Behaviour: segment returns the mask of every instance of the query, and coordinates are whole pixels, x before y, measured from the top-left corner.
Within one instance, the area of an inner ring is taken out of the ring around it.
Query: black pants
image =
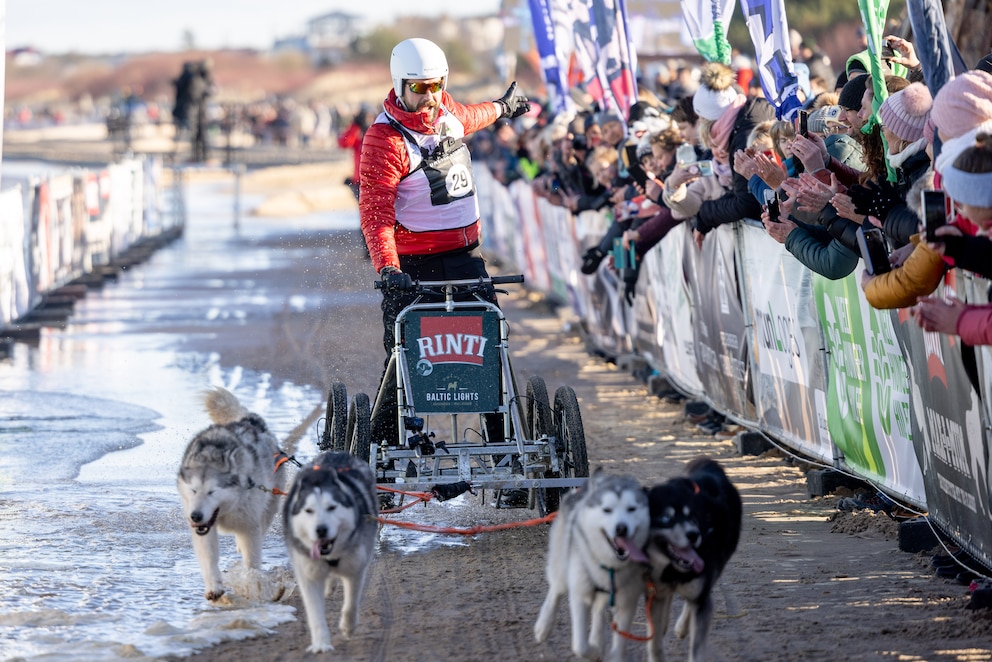
[[[371,417],[372,442],[394,444],[398,438],[397,424],[396,375],[394,370],[386,370],[395,343],[394,332],[395,321],[402,310],[416,300],[418,295],[409,293],[384,291],[381,307],[383,315],[383,340],[386,356],[379,392]],[[434,255],[414,256],[400,256],[400,269],[415,280],[426,281],[452,280],[488,277],[484,261],[475,247],[464,251]],[[495,290],[490,286],[481,296],[485,300],[496,304]],[[443,301],[443,295],[431,296],[423,295],[420,302]],[[475,300],[474,295],[458,295],[455,300]],[[495,424],[502,431],[502,423],[499,419]],[[497,418],[487,415],[487,426],[490,418]]]

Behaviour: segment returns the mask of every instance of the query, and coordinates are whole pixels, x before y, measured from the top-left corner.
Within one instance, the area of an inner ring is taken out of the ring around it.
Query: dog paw
[[[223,588],[209,591],[205,592],[205,598],[209,601],[213,602],[219,600],[223,596],[225,592]]]
[[[315,642],[307,647],[306,651],[310,653],[320,653],[332,651],[334,650],[334,648],[329,641],[327,642]]]

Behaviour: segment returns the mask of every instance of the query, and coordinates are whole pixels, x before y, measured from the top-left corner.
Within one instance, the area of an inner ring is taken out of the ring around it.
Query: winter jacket
[[[703,202],[696,215],[694,228],[705,234],[720,225],[739,221],[746,218],[756,219],[760,217],[761,206],[748,190],[748,180],[734,170],[731,189],[718,199]],[[748,100],[738,113],[735,125],[731,132],[727,151],[731,155],[746,148],[751,130],[759,123],[775,119],[774,107],[762,97],[748,98]]]
[[[832,280],[837,280],[845,277],[854,271],[859,261],[859,255],[852,251],[836,240],[822,227],[793,220],[797,226],[786,238],[785,247],[796,259],[812,271]]]
[[[376,271],[387,265],[399,267],[398,255],[414,255],[443,253],[477,245],[480,239],[480,224],[478,219],[466,227],[414,232],[404,227],[402,218],[398,218],[396,210],[397,190],[400,183],[410,172],[410,158],[405,137],[388,122],[377,121],[366,130],[361,157],[361,194],[359,204],[361,227]],[[442,106],[462,123],[465,136],[492,124],[498,119],[498,109],[492,102],[464,105],[456,101],[445,91],[442,96]],[[384,103],[385,114],[413,134],[435,135],[436,127],[428,123],[425,113],[409,112],[398,106],[395,91],[390,91]]]
[[[872,277],[864,286],[865,297],[869,304],[876,309],[892,309],[909,307],[916,304],[918,298],[932,293],[939,285],[946,270],[946,264],[940,254],[932,250],[925,242],[920,241],[920,235],[913,235],[911,240],[915,248],[903,264],[886,273]]]
[[[972,236],[956,237],[950,236],[941,238],[945,245],[945,256],[952,260],[955,266],[975,273],[992,280],[992,239],[985,236]]]
[[[848,135],[844,134],[830,134],[824,140],[825,146],[830,157],[834,160],[844,165],[859,171],[863,171],[865,167],[863,160],[863,147],[855,139]]]
[[[662,203],[671,209],[673,217],[677,219],[687,219],[697,214],[702,206],[707,201],[721,199],[727,192],[714,175],[709,177],[701,177],[688,183],[681,184],[678,188],[671,190],[667,185],[663,187]]]
[[[992,345],[992,303],[983,305],[968,305],[957,321],[956,332],[963,342],[971,346]]]
[[[337,140],[339,148],[346,149],[351,149],[353,154],[353,173],[352,178],[358,180],[360,176],[360,167],[362,144],[364,131],[358,123],[352,123],[346,130],[339,135]]]
[[[887,237],[894,248],[906,245],[910,241],[910,237],[918,232],[921,219],[906,202],[893,206],[883,220],[883,228]],[[907,159],[896,171],[898,178],[895,183],[904,198],[909,196],[915,182],[929,171],[931,164],[930,157],[922,150]]]

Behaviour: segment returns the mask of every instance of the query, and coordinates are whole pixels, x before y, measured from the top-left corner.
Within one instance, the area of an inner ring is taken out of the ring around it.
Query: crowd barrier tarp
[[[597,244],[612,223],[612,218],[603,212],[587,210],[580,213],[574,217],[573,222],[574,240],[577,265],[581,265],[582,257],[589,248]],[[574,309],[579,318],[585,321],[593,320],[597,314],[593,294],[595,277],[581,272],[578,267],[570,282],[576,298],[581,305]]]
[[[963,345],[957,336],[923,331],[910,317],[906,309],[891,313],[910,371],[912,393],[912,439],[922,471],[926,497],[925,502],[931,517],[945,532],[964,543],[970,552],[981,557],[992,558],[992,513],[989,500],[990,486],[988,433],[983,428],[982,403],[966,372],[965,363],[976,356],[972,348]],[[948,276],[950,290],[956,273],[952,271]]]
[[[31,301],[29,280],[30,274],[26,252],[27,248],[23,194],[22,190],[19,186],[0,192],[0,326],[5,325],[19,318],[31,309]]]
[[[553,205],[545,199],[537,198],[537,213],[542,228],[549,281],[549,295],[559,303],[570,302],[573,297],[569,283],[577,275],[582,275],[578,270],[578,246],[574,236],[573,216],[568,209]]]
[[[734,224],[725,224],[707,234],[700,251],[694,247],[684,252],[694,308],[693,325],[698,373],[704,386],[704,396],[712,406],[742,422],[755,422],[755,413],[750,393],[749,352],[742,305],[739,295],[736,267],[736,242]]]
[[[523,273],[523,262],[519,254],[520,246],[519,238],[516,232],[516,206],[507,188],[499,184],[488,169],[478,165],[474,170],[477,193],[481,210],[482,236],[485,249],[488,254],[499,258],[507,268],[515,272]]]
[[[697,372],[695,341],[693,330],[693,301],[684,268],[686,252],[695,250],[690,229],[686,224],[681,224],[668,233],[666,237],[644,256],[638,285],[645,288],[643,299],[650,301],[650,309],[654,315],[654,329],[638,329],[641,348],[650,352],[648,360],[652,367],[685,393],[698,397],[702,397],[703,385]]]
[[[762,228],[743,223],[738,226],[741,249],[741,279],[745,303],[744,309],[751,329],[752,362],[755,385],[754,399],[760,426],[788,445],[828,464],[834,463],[835,451],[827,426],[826,383],[823,340],[813,292],[812,272],[799,262]]]
[[[525,257],[525,276],[532,287],[544,292],[551,292],[551,282],[548,270],[548,253],[545,249],[545,237],[542,220],[538,215],[535,195],[529,181],[517,180],[509,186],[519,216],[519,229]]]
[[[823,328],[827,349],[827,420],[831,439],[843,454],[842,463],[851,472],[916,505],[923,506],[926,502],[920,465],[913,450],[910,394],[910,374],[889,311],[874,309],[869,305],[859,287],[864,265],[859,265],[854,273],[840,280],[832,281],[818,275],[813,277],[820,323]]]

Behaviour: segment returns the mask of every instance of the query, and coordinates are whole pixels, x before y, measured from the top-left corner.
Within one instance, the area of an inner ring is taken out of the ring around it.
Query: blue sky
[[[31,45],[49,53],[81,52],[86,53],[136,52],[157,50],[171,51],[180,49],[184,31],[190,30],[199,48],[246,47],[267,48],[273,39],[299,32],[307,19],[333,11],[340,11],[361,15],[364,8],[371,8],[368,14],[387,23],[399,15],[435,16],[439,15],[462,16],[498,13],[501,0],[374,0],[364,3],[347,0],[170,0],[152,3],[145,0],[6,0],[6,49]]]

